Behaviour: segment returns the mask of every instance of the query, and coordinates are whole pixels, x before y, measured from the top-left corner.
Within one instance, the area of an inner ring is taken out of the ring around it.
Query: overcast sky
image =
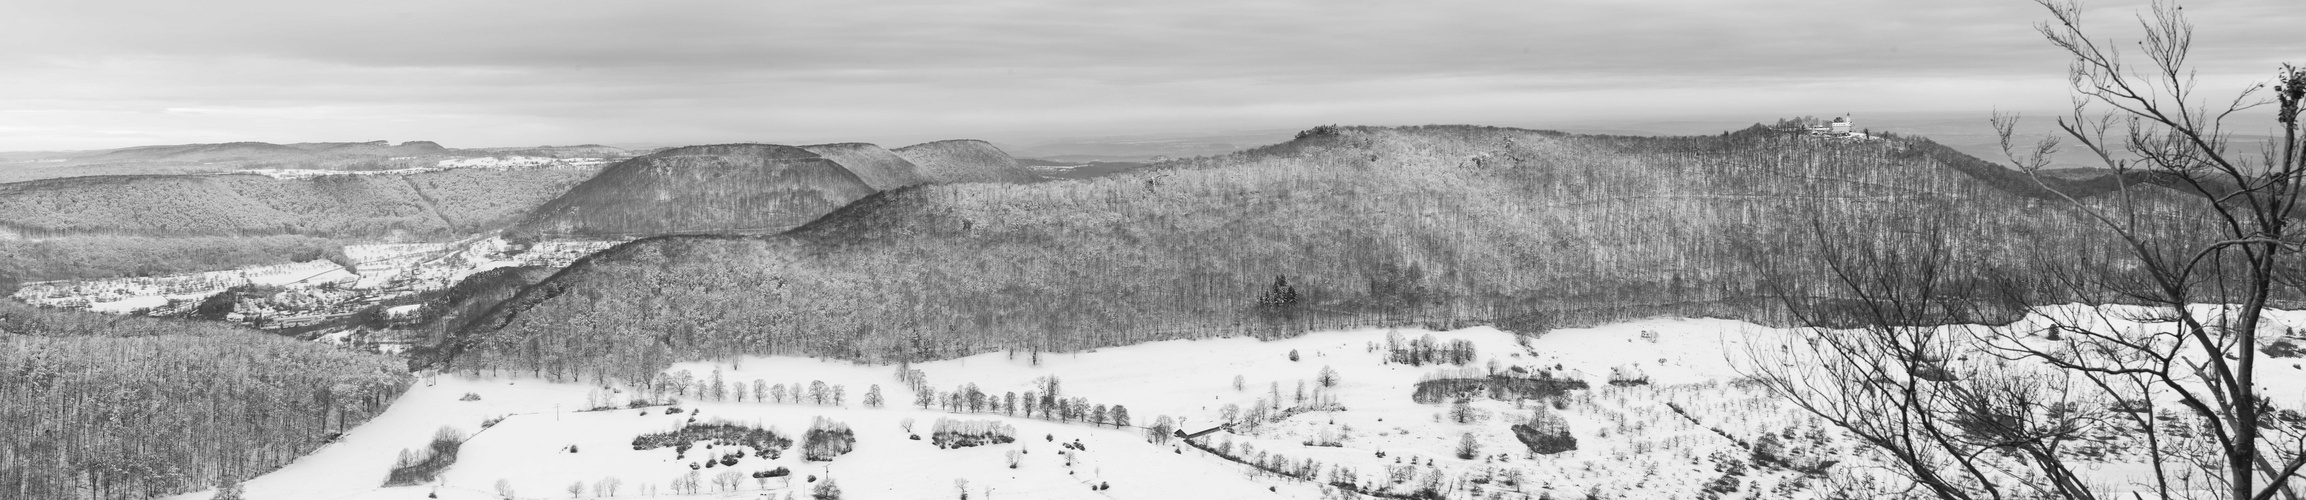
[[[1700,0],[1646,1],[1429,0],[1268,2],[1187,0],[1044,2],[862,1],[620,2],[500,0],[345,2],[231,0],[124,2],[9,0],[0,14],[0,150],[69,149],[228,141],[434,140],[455,147],[590,143],[883,142],[969,137],[1016,141],[1038,137],[1235,130],[1315,125],[1461,123],[1543,126],[1585,122],[1931,112],[1979,112],[1994,108],[2052,110],[2064,105],[2063,59],[2030,29],[2045,14],[2027,0]],[[2269,76],[2282,57],[2306,63],[2295,35],[2306,11],[2297,0],[2195,1],[2187,9],[2200,26],[2196,62],[2213,85]],[[2090,19],[2109,35],[2132,36],[2137,2],[2098,1]]]

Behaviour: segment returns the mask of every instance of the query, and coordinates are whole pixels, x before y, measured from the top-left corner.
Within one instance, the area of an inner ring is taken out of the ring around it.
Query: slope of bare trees
[[[408,384],[408,376],[396,360],[219,324],[43,310],[0,304],[0,429],[0,498],[141,499],[233,483],[285,465],[380,411]]]
[[[965,184],[918,186],[874,194],[794,231],[770,237],[687,236],[644,239],[595,255],[503,303],[457,338],[422,354],[432,364],[454,357],[458,369],[514,370],[551,377],[646,377],[668,360],[764,353],[804,353],[854,359],[930,359],[995,349],[1062,350],[1204,335],[1289,335],[1317,328],[1368,325],[1452,326],[1486,322],[1533,333],[1552,326],[1662,313],[1780,320],[1743,256],[1758,253],[1794,263],[1821,250],[1808,235],[1811,221],[1823,221],[1874,238],[1914,231],[1928,220],[1949,221],[1948,251],[1989,256],[2049,252],[2088,259],[2112,241],[2082,232],[2084,213],[1951,170],[1904,140],[1845,142],[1773,134],[1761,128],[1719,136],[1671,138],[1586,136],[1481,127],[1321,128],[1288,143],[1108,177],[1029,184]],[[1980,265],[1957,270],[1960,278],[1983,281],[2010,269]],[[1785,272],[1809,283],[1825,279],[1818,270],[1790,268]]]

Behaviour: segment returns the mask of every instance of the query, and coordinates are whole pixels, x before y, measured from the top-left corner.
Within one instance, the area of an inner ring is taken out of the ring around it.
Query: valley
[[[1651,500],[2301,500],[2306,494],[2306,70],[2294,62],[2298,0],[1999,0],[1988,2],[1166,2],[387,2],[348,8],[309,1],[16,2],[0,13],[0,329],[0,500]]]

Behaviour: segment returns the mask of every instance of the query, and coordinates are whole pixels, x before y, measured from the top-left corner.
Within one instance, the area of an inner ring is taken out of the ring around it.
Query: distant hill
[[[634,156],[634,152],[616,147],[592,144],[583,145],[518,147],[493,147],[468,150],[503,155],[549,157],[556,158],[606,158],[617,159]]]
[[[675,148],[620,162],[530,212],[509,234],[524,238],[543,236],[611,237],[687,233],[775,233],[805,223],[876,190],[838,163],[799,147],[756,144],[734,144]]]
[[[0,228],[29,237],[89,235],[180,236],[236,236],[290,234],[329,237],[383,238],[396,236],[437,237],[466,234],[509,221],[515,215],[575,184],[590,172],[579,170],[534,169],[526,170],[453,170],[400,175],[336,175],[302,179],[279,179],[257,175],[176,175],[75,177],[0,184]]]
[[[887,190],[914,184],[941,181],[923,174],[919,167],[901,156],[877,145],[864,143],[839,143],[804,146],[800,148],[831,160],[841,165],[875,190]]]
[[[461,169],[410,174],[325,176],[301,179],[280,179],[257,175],[154,175],[72,177],[0,184],[0,275],[28,281],[170,274],[305,260],[331,255],[342,241],[443,241],[512,224],[523,213],[578,184],[593,172],[581,169]]]
[[[340,143],[299,143],[283,145],[258,142],[147,146],[124,148],[70,158],[71,163],[90,164],[129,162],[246,162],[280,164],[317,161],[349,157],[435,156],[451,154],[449,150],[431,141],[411,141],[396,145],[383,141]]]
[[[1078,179],[1098,177],[1131,171],[1147,167],[1150,163],[1141,162],[1095,161],[1072,162],[1043,159],[1018,159],[1019,164],[1043,178],[1054,179]]]
[[[310,159],[319,157],[309,149],[259,142],[237,142],[233,143],[149,146],[124,148],[93,155],[74,158],[74,163],[108,163],[134,161],[182,161],[199,162]]]
[[[1014,159],[990,143],[977,140],[946,140],[919,144],[897,148],[893,153],[917,166],[922,175],[937,182],[950,183],[981,182],[1028,182],[1038,179],[1033,173],[1018,165]]]
[[[1921,141],[1832,141],[1754,131],[1704,137],[1613,137],[1476,127],[1322,128],[1288,142],[1226,155],[1162,163],[1137,171],[1070,182],[1018,184],[970,183],[908,187],[867,197],[792,232],[768,236],[669,236],[639,240],[595,254],[504,302],[448,343],[423,350],[420,361],[541,371],[554,376],[636,373],[631,360],[705,359],[745,353],[799,353],[856,359],[931,359],[996,349],[1070,350],[1171,338],[1237,334],[1286,335],[1319,328],[1403,324],[1448,327],[1485,323],[1525,332],[1657,313],[1776,320],[1762,276],[1778,275],[1828,294],[1822,269],[1781,264],[1808,261],[1842,241],[1909,247],[1943,241],[1948,251],[2009,267],[1948,269],[1953,279],[1978,286],[2013,276],[2104,261],[2111,249],[2081,214],[2003,180],[2006,174],[1952,165]],[[2141,197],[2156,211],[2178,206],[2148,192]]]
[[[595,145],[519,148],[450,149],[430,141],[411,141],[395,144],[385,141],[276,144],[259,142],[143,146],[91,151],[0,153],[0,184],[52,178],[112,175],[166,175],[219,173],[255,169],[286,169],[368,171],[431,167],[445,159],[496,156],[529,156],[621,159],[632,154],[617,148]]]
[[[365,142],[345,143],[293,143],[288,146],[325,155],[400,156],[430,156],[452,154],[450,150],[433,141],[409,141],[396,145],[381,140]]]
[[[1017,156],[1083,163],[1096,161],[1109,162],[1145,162],[1160,159],[1220,155],[1289,140],[1296,129],[1270,129],[1192,134],[1160,134],[1047,139],[1022,143],[1004,149]]]

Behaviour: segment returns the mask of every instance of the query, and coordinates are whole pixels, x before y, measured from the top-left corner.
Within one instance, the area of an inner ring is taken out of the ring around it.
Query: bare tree
[[[1898,242],[1875,236],[1817,235],[1838,306],[1821,306],[1791,279],[1769,278],[1802,325],[1844,324],[1849,330],[1801,329],[1782,344],[1749,344],[1749,374],[1796,405],[1850,432],[1899,466],[1896,470],[1939,499],[2110,498],[2117,494],[2077,473],[2069,444],[2086,432],[2141,433],[2151,474],[2123,498],[2294,499],[2306,455],[2306,418],[2263,397],[2255,380],[2258,351],[2266,342],[2264,310],[2279,297],[2300,297],[2306,283],[2295,265],[2302,238],[2288,230],[2303,186],[2297,118],[2306,72],[2286,64],[2276,76],[2270,100],[2256,84],[2217,105],[2202,100],[2187,59],[2193,28],[2176,4],[2158,3],[2139,20],[2145,36],[2131,49],[2086,35],[2079,5],[2064,0],[2037,0],[2052,16],[2036,28],[2072,58],[2073,113],[2057,121],[2063,136],[2020,148],[2014,116],[1996,115],[1993,121],[2012,162],[2118,242],[2121,262],[2073,267],[2096,269],[2046,273],[2047,287],[2023,286],[2011,277],[1992,288],[2009,303],[2034,304],[2077,301],[2097,307],[2052,308],[2008,326],[1934,326],[1983,316],[1976,276],[1953,276],[1955,254],[1933,233]],[[2043,176],[2062,139],[2075,141],[2112,170],[2113,193],[2089,198],[2055,189]],[[2274,138],[2254,156],[2231,151],[2227,119],[2265,104],[2277,104]],[[2133,66],[2122,54],[2142,54],[2149,67]]]
[[[2303,164],[2297,120],[2302,93],[2306,93],[2306,71],[2285,64],[2274,77],[2272,99],[2262,95],[2266,83],[2253,84],[2228,99],[2205,101],[2197,92],[2197,77],[2187,63],[2194,27],[2175,3],[2158,2],[2140,22],[2145,34],[2133,53],[2087,35],[2078,3],[2038,0],[2053,16],[2038,31],[2073,58],[2070,74],[2075,103],[2071,114],[2058,120],[2060,130],[2125,180],[2134,172],[2145,172],[2198,202],[2208,214],[2208,238],[2157,238],[2137,191],[2156,188],[2123,184],[2112,207],[2066,198],[2127,245],[2137,278],[2067,280],[2074,289],[2153,307],[2148,317],[2053,317],[2042,333],[2060,336],[2062,343],[2024,342],[2032,332],[1997,331],[1996,351],[2006,357],[2040,362],[2085,377],[2095,388],[2137,409],[2132,421],[2148,432],[2155,471],[2153,490],[2164,497],[2209,497],[2238,499],[2299,498],[2294,482],[2306,460],[2306,435],[2296,425],[2271,422],[2278,409],[2260,393],[2256,378],[2265,309],[2279,293],[2294,297],[2304,283],[2294,266],[2302,240],[2289,226],[2297,214]],[[2232,149],[2227,121],[2242,112],[2275,103],[2275,138],[2254,155]],[[2043,140],[2022,155],[2014,145],[2015,117],[1995,117],[2010,159],[2039,182],[2048,156],[2060,147],[2057,138]],[[2167,401],[2199,420],[2208,442],[2166,439],[2150,415]],[[2197,477],[2221,488],[2216,494],[2197,494],[2184,478]],[[2198,471],[2172,470],[2164,460],[2198,464]],[[2112,318],[2145,324],[2132,329],[2107,326]],[[2132,66],[2124,53],[2142,54],[2150,67]],[[2108,137],[2117,124],[2125,133]]]
[[[1981,337],[1966,326],[1929,326],[1934,322],[1970,314],[1946,314],[1947,309],[1970,309],[1970,295],[1955,291],[1939,274],[1944,264],[1941,246],[1918,242],[1913,246],[1832,257],[1826,260],[1850,302],[1802,303],[1799,294],[1781,292],[1799,324],[1828,324],[1830,314],[1854,315],[1855,328],[1839,329],[1820,326],[1797,329],[1777,343],[1748,343],[1746,374],[1792,404],[1849,433],[1895,467],[1891,469],[1940,499],[2097,498],[2092,484],[2077,475],[2062,450],[2105,413],[2104,406],[2087,399],[2072,375],[2049,369],[2030,370],[1984,356],[1963,360],[1977,350],[1972,339]]]

